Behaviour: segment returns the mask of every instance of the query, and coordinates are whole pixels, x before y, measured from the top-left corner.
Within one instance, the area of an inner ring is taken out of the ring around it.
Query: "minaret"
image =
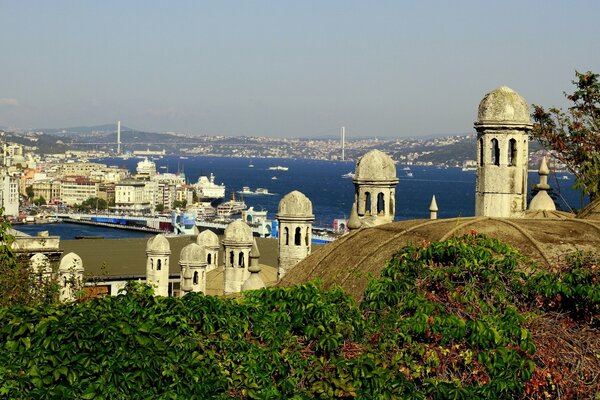
[[[240,293],[242,284],[251,276],[248,270],[249,262],[249,255],[254,241],[251,229],[243,220],[236,220],[228,225],[224,232],[224,237],[222,242],[224,251],[224,286],[223,288],[224,294]]]
[[[312,244],[312,225],[314,218],[312,203],[304,194],[298,191],[292,191],[284,196],[280,201],[276,218],[279,223],[279,235],[278,242],[279,252],[278,279],[281,279],[293,266],[311,254]]]
[[[154,287],[155,295],[160,296],[169,296],[169,287],[168,283],[169,277],[169,263],[171,251],[169,242],[164,235],[160,234],[149,239],[147,243],[146,252],[147,256],[146,275],[146,283]]]
[[[520,95],[508,87],[502,86],[487,94],[479,104],[478,117],[474,125],[477,132],[477,158],[478,162],[476,190],[476,201],[475,212],[476,216],[504,217],[521,217],[526,208],[528,161],[528,148],[529,134],[532,129],[528,104]]]
[[[120,155],[121,153],[121,125],[120,121],[118,121],[117,126],[117,155]]]
[[[355,176],[353,180],[355,187],[355,201],[357,214],[363,227],[375,226],[387,223],[393,222],[395,217],[395,189],[398,182],[395,163],[387,154],[378,150],[371,150],[360,158],[357,163]]]
[[[250,254],[250,265],[248,269],[250,273],[249,277],[243,284],[241,288],[242,291],[253,290],[261,289],[266,287],[264,282],[259,274],[261,270],[260,266],[259,261],[260,254],[256,242],[255,238],[253,244]]]
[[[75,253],[71,252],[63,257],[60,262],[58,272],[58,279],[60,287],[59,298],[63,302],[75,300],[77,292],[83,288],[83,276],[84,270],[81,258]]]

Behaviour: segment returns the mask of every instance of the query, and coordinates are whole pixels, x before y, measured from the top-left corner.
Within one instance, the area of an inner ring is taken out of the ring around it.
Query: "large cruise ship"
[[[205,176],[200,176],[197,183],[194,185],[199,202],[212,202],[221,199],[225,197],[225,192],[226,188],[224,184],[216,184],[214,175],[211,173],[209,177]]]

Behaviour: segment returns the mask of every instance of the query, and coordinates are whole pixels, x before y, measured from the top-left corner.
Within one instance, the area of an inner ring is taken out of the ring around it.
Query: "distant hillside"
[[[65,136],[76,135],[94,135],[104,133],[109,133],[117,131],[117,124],[116,123],[112,124],[108,124],[92,126],[85,126],[62,128],[44,128],[36,129],[36,131],[40,131],[49,134],[57,134]],[[126,130],[133,131],[133,129],[122,125],[121,130],[122,132]]]

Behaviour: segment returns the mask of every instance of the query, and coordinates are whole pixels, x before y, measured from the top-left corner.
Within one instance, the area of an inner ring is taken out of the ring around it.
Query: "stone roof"
[[[152,237],[147,241],[146,252],[150,253],[167,254],[171,254],[169,242],[163,234],[159,234],[153,237]]]
[[[204,248],[196,243],[190,243],[181,249],[179,261],[181,263],[202,263],[206,261],[206,256]]]
[[[477,120],[475,125],[484,127],[487,125],[501,125],[506,124],[515,125],[532,126],[530,118],[529,105],[518,93],[506,86],[501,86],[485,95],[479,104]]]
[[[580,211],[577,217],[583,219],[596,220],[600,221],[600,198],[593,201]]]
[[[282,217],[297,217],[309,219],[314,219],[312,204],[309,198],[302,193],[296,190],[295,190],[285,195],[280,201],[278,208],[277,218]]]
[[[356,167],[354,182],[365,181],[398,181],[395,164],[391,157],[382,151],[374,149],[368,152],[358,159]]]
[[[240,220],[235,220],[229,224],[226,228],[224,232],[224,241],[230,243],[236,243],[252,245],[253,239],[253,235],[251,229],[244,221]]]
[[[61,260],[59,266],[59,271],[78,272],[84,272],[83,263],[81,257],[76,254],[72,252],[65,255]]]
[[[196,243],[202,246],[209,247],[214,247],[218,248],[220,246],[219,241],[217,234],[212,231],[208,229],[206,229],[201,232],[197,235]]]
[[[474,231],[502,240],[536,261],[542,266],[551,267],[566,253],[576,250],[600,252],[600,222],[582,220],[573,218],[567,219],[513,219],[478,217],[434,220],[408,220],[357,230],[321,248],[299,263],[284,276],[279,285],[288,286],[303,282],[320,279],[327,288],[338,284],[357,299],[361,298],[370,276],[378,276],[387,262],[395,252],[407,244],[444,240],[449,237],[463,235]]]

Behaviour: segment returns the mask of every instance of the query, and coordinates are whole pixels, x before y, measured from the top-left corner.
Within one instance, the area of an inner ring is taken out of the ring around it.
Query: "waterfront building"
[[[280,279],[293,267],[299,262],[311,254],[312,244],[312,225],[314,218],[312,203],[304,194],[298,191],[292,191],[284,196],[280,201],[276,218],[278,220],[279,230],[278,247],[279,251],[278,274],[278,279]]]
[[[14,217],[18,216],[19,212],[19,199],[20,201],[19,184],[20,180],[18,176],[8,173],[3,168],[0,172],[0,205],[4,210],[4,215]]]
[[[61,180],[60,191],[60,198],[62,203],[71,206],[81,203],[90,198],[98,197],[99,189],[99,182],[90,180],[90,179],[83,177],[77,176],[75,177],[65,177]]]
[[[170,256],[171,252],[169,242],[162,233],[149,239],[146,246],[146,283],[147,283],[155,288],[155,295],[160,296],[169,296],[169,272]]]
[[[477,159],[478,163],[476,187],[475,216],[506,217],[522,217],[527,205],[528,147],[529,135],[533,126],[530,119],[528,103],[517,93],[506,86],[502,86],[485,95],[479,105],[477,119],[474,125],[477,132]]]
[[[224,283],[223,290],[224,294],[239,293],[242,285],[248,278],[250,274],[248,270],[249,262],[249,255],[254,241],[251,229],[246,223],[240,220],[236,220],[228,225],[224,232],[224,238],[222,242],[224,253]]]
[[[144,213],[151,212],[154,208],[156,194],[147,188],[147,186],[150,182],[146,181],[132,180],[127,180],[115,184],[115,210],[123,212]]]
[[[44,179],[33,181],[31,185],[35,199],[42,197],[49,203],[50,203],[56,200],[60,200],[61,192],[61,182],[52,178]]]
[[[106,165],[98,163],[84,162],[69,162],[61,164],[60,176],[64,177],[73,176],[79,176],[86,177],[90,178],[91,174],[95,172],[102,172],[106,169]]]
[[[396,167],[394,162],[390,156],[378,150],[371,150],[357,160],[355,175],[353,181],[355,188],[355,203],[357,208],[356,212],[361,222],[362,226],[374,226],[383,224],[393,222],[395,217],[395,189],[399,180],[396,174]]]

